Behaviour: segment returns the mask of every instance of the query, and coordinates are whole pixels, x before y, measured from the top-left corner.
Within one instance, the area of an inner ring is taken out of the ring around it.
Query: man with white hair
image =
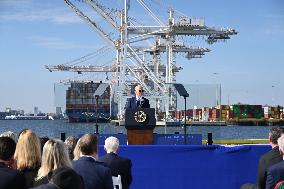
[[[278,163],[268,168],[267,174],[266,185],[266,189],[273,189],[279,181],[284,181],[284,161],[282,160]],[[280,138],[278,140],[278,144],[280,153],[282,157],[282,159],[284,159],[284,134],[282,134]]]
[[[8,137],[12,139],[17,143],[17,137],[15,133],[11,131],[7,131],[2,133],[1,132],[0,137]]]
[[[119,147],[119,140],[115,137],[111,136],[106,139],[105,142],[104,148],[107,154],[99,159],[99,161],[103,162],[111,169],[112,175],[112,176],[116,176],[121,175],[122,184],[122,188],[124,189],[128,189],[132,181],[132,176],[131,172],[132,164],[131,160],[123,157],[119,157],[117,154]]]
[[[143,95],[144,91],[142,86],[141,85],[137,85],[135,88],[135,97],[133,97],[128,101],[127,108],[140,108],[138,107],[143,108],[150,108],[149,100],[147,98],[143,97]]]

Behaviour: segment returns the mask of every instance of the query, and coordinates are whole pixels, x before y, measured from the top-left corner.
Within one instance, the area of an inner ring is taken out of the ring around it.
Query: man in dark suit
[[[0,188],[3,189],[24,189],[28,188],[26,182],[24,175],[22,175],[18,170],[12,169],[15,165],[13,157],[16,148],[16,144],[14,140],[8,137],[0,137]]]
[[[127,108],[139,108],[137,107],[144,108],[150,108],[149,100],[146,98],[142,96],[144,91],[142,86],[141,85],[137,85],[135,88],[135,97],[133,97],[128,101]]]
[[[280,163],[275,164],[268,168],[267,173],[266,185],[266,189],[273,189],[276,185],[279,182],[284,181],[284,160],[283,162],[284,154],[284,136],[282,133],[282,135],[278,140],[279,150],[282,157],[282,161],[278,162]]]
[[[272,148],[272,150],[271,150],[260,157],[258,165],[258,172],[257,179],[257,183],[256,185],[249,183],[242,185],[241,189],[265,189],[266,185],[267,173],[268,168],[277,163],[281,161],[282,161],[282,157],[280,154],[278,144],[278,138],[280,138],[283,132],[283,128],[278,126],[270,129],[269,136],[269,142]]]
[[[93,134],[85,134],[80,140],[80,146],[81,154],[82,154],[79,160],[73,162],[73,167],[76,172],[83,177],[84,182],[85,186],[86,189],[114,189],[112,179],[111,170],[102,163],[97,161],[96,158],[97,160],[98,147],[97,136]]]
[[[118,156],[117,154],[119,146],[119,140],[115,137],[108,137],[105,141],[105,143],[104,148],[107,153],[107,154],[99,159],[99,161],[103,162],[109,166],[110,168],[113,176],[116,176],[121,175],[122,184],[122,188],[124,189],[128,189],[132,181],[132,176],[131,172],[132,164],[131,160],[128,159],[123,157]]]
[[[274,127],[270,129],[269,136],[269,141],[272,148],[272,150],[271,150],[262,156],[261,157],[259,161],[258,167],[257,184],[257,188],[260,189],[265,189],[267,174],[267,169],[271,166],[281,161],[282,161],[282,157],[280,154],[277,139],[281,136],[283,132],[283,128],[279,127]]]

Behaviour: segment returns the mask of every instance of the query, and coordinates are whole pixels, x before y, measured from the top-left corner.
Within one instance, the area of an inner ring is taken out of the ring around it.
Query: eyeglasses
[[[140,92],[144,92],[144,90],[137,90]]]

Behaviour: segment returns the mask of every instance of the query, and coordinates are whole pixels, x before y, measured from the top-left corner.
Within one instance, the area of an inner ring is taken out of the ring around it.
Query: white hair
[[[14,132],[10,131],[7,131],[2,133],[1,132],[0,137],[8,137],[14,140],[14,142],[18,143],[17,142],[17,137]]]
[[[135,85],[135,90],[137,90],[141,88],[142,90],[143,88],[143,86],[141,85],[137,85],[136,87]]]
[[[117,152],[119,145],[119,141],[116,137],[110,136],[112,137],[108,137],[105,141],[105,143],[104,147],[107,152],[108,153],[112,152],[115,153]]]
[[[284,153],[284,134],[282,134],[281,137],[279,137],[277,141],[278,141],[278,145],[280,150]]]

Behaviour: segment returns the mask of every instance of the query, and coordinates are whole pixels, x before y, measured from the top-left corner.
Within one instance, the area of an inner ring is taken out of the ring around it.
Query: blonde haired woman
[[[38,172],[37,177],[35,182],[35,186],[38,186],[42,184],[47,184],[51,177],[53,171],[58,168],[63,166],[68,167],[72,167],[67,148],[66,146],[61,140],[51,139],[46,142],[43,148],[43,152],[41,166]]]
[[[25,175],[28,187],[33,187],[34,183],[34,180],[36,176],[41,163],[41,148],[40,141],[38,137],[35,133],[28,129],[22,132],[19,136],[18,142],[16,146],[15,155],[14,153],[14,158],[16,161],[16,165],[18,170],[20,171]]]
[[[78,160],[80,158],[81,152],[81,138],[79,138],[73,152],[73,157],[74,155],[73,161]]]

